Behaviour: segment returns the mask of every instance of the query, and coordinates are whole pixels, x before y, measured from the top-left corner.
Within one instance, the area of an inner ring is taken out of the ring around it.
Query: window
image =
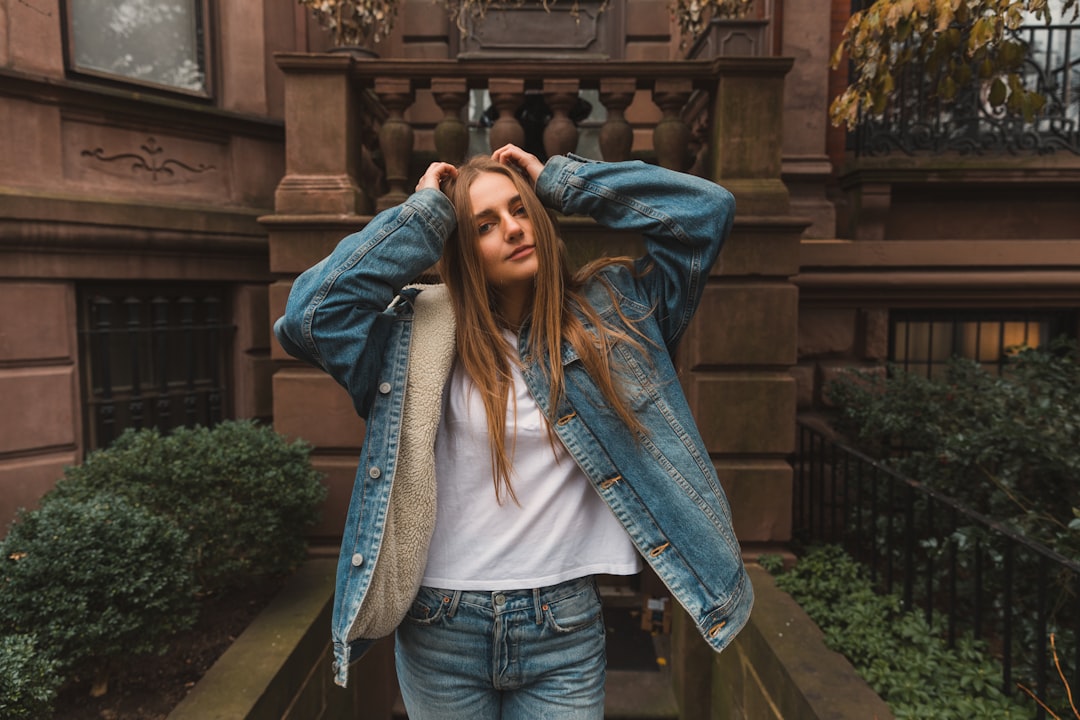
[[[940,377],[950,359],[957,356],[976,360],[992,373],[999,373],[1012,349],[1021,346],[1038,347],[1062,335],[1076,337],[1077,321],[1076,312],[1068,310],[1033,310],[1019,311],[968,310],[902,311],[890,313],[889,358],[906,370],[930,377]]]
[[[224,321],[229,316],[224,289],[211,287],[112,287],[84,287],[79,294],[79,330],[85,439],[87,451],[105,447],[126,428],[156,427],[164,431],[179,426],[212,425],[231,415],[229,406],[230,354],[234,327]]]
[[[68,0],[66,7],[68,68],[78,73],[118,79],[209,98],[210,92],[207,64],[208,47],[206,26],[209,0]]]

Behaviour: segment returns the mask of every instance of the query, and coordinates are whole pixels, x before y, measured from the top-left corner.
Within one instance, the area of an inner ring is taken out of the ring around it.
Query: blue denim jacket
[[[649,338],[637,348],[617,342],[611,357],[614,371],[648,434],[636,440],[609,407],[568,343],[562,347],[566,394],[557,401],[555,432],[626,529],[639,551],[689,614],[708,643],[719,652],[749,619],[753,593],[732,528],[729,506],[676,375],[671,356],[701,299],[707,275],[732,227],[734,197],[715,183],[638,162],[602,163],[571,156],[550,158],[535,186],[544,205],[564,213],[588,215],[607,228],[640,232],[647,251],[632,271],[622,266],[607,267],[586,287],[585,295],[606,322],[623,328],[622,314]],[[277,337],[288,353],[321,367],[347,389],[359,414],[367,420],[365,441],[341,548],[333,622],[336,681],[344,686],[349,662],[356,660],[374,639],[354,637],[353,627],[362,604],[390,602],[387,598],[366,597],[374,562],[382,549],[384,521],[400,448],[404,401],[408,362],[426,338],[412,332],[413,310],[423,290],[402,288],[439,259],[445,239],[456,228],[452,205],[442,193],[427,188],[374,218],[363,230],[344,239],[330,256],[295,279],[285,315],[274,325]],[[548,413],[552,400],[538,357],[529,351],[527,327],[522,329],[520,350],[525,381],[541,409]],[[434,506],[434,495],[408,501]]]

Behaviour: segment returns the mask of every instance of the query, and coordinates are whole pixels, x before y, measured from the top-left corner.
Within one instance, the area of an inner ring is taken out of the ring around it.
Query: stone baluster
[[[489,82],[489,92],[493,105],[498,112],[498,116],[490,130],[489,137],[490,149],[495,150],[508,143],[512,143],[522,148],[525,144],[525,130],[515,116],[516,111],[524,101],[524,80],[520,79],[492,78]]]
[[[629,160],[633,142],[633,130],[626,118],[624,112],[633,99],[636,88],[636,78],[605,78],[600,80],[599,97],[607,112],[607,118],[601,127],[599,133],[599,143],[604,160],[613,162]]]
[[[690,80],[675,78],[662,78],[655,81],[652,94],[654,103],[662,110],[662,118],[654,129],[653,140],[658,164],[665,168],[682,171],[688,167],[689,153],[690,128],[679,114],[689,99],[693,88]]]
[[[444,114],[434,129],[434,139],[438,160],[458,165],[463,162],[468,149],[469,141],[468,129],[461,117],[461,111],[468,99],[466,80],[462,78],[433,78],[431,82],[431,91],[434,99]]]
[[[575,151],[577,147],[579,133],[576,125],[569,115],[577,101],[580,82],[575,79],[550,79],[544,81],[543,92],[545,100],[552,112],[552,117],[543,131],[543,147],[548,156],[561,155]]]
[[[384,160],[388,192],[376,201],[376,210],[380,211],[399,204],[407,198],[412,189],[409,185],[409,164],[413,148],[414,136],[412,126],[404,119],[404,112],[413,103],[415,96],[410,80],[406,78],[379,78],[375,80],[374,91],[388,114],[379,131],[379,141]]]

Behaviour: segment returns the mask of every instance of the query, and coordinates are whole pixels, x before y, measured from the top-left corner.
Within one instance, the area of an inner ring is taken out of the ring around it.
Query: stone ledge
[[[169,715],[167,720],[257,720],[281,717],[282,708],[287,708],[309,680],[309,674],[327,650],[334,586],[336,559],[317,558],[309,560],[299,568],[265,610],[257,617]]]
[[[713,669],[713,717],[719,720],[867,720],[892,720],[894,716],[886,704],[857,674],[846,658],[826,647],[820,630],[791,597],[777,588],[771,576],[757,565],[748,567],[757,600],[749,623],[727,650],[718,657]]]

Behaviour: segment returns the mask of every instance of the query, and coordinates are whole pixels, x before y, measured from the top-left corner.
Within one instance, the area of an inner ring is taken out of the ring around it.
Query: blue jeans
[[[496,592],[452,591],[423,587],[396,633],[396,665],[399,684],[410,720],[602,720],[606,661],[605,634],[599,595],[594,578],[586,577],[539,589]]]

